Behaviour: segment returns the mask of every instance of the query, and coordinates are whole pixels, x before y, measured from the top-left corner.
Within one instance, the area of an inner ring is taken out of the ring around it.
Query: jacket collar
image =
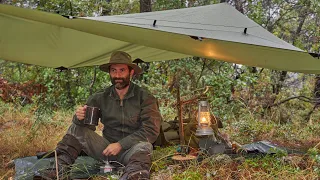
[[[128,91],[125,96],[124,99],[128,99],[134,96],[134,89],[136,85],[132,82],[130,80],[130,83]],[[111,89],[109,96],[113,98],[118,100],[120,99],[118,94],[117,93],[114,85],[113,85],[110,87]]]

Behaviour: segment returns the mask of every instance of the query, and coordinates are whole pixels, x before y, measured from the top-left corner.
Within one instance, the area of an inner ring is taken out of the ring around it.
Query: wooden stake
[[[57,155],[57,151],[55,149],[55,156],[56,170],[56,174],[57,180],[59,180],[59,176],[58,163]]]

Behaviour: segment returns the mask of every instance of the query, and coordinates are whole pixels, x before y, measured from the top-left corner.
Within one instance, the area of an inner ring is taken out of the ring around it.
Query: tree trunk
[[[320,75],[316,75],[315,79],[314,92],[314,98],[319,99],[320,97]],[[311,115],[314,111],[315,110],[319,107],[320,103],[318,102],[317,102],[313,105],[315,106],[311,109],[313,110],[310,110],[306,117],[306,121],[308,121],[311,126],[312,124]]]
[[[186,3],[185,0],[181,0],[180,3],[180,8],[184,8]]]
[[[237,10],[243,14],[244,14],[243,4],[242,0],[234,0],[235,6]]]
[[[110,6],[106,5],[102,5],[101,10],[101,14],[99,15],[104,16],[111,15],[111,12],[112,8]],[[108,4],[111,3],[112,0],[106,0],[107,5]]]
[[[318,99],[320,98],[320,75],[317,75],[315,78],[315,84],[314,93],[314,97]],[[318,103],[315,103],[319,105],[319,101]]]
[[[279,94],[281,89],[283,86],[283,84],[285,80],[287,75],[287,71],[281,71],[279,77],[279,78],[276,84],[272,85],[273,91],[273,93],[277,95]]]
[[[297,36],[298,38],[302,29],[302,27],[307,17],[307,11],[303,16],[299,18],[300,22],[299,20],[299,24],[295,33],[292,39],[292,43],[294,46],[297,39]]]
[[[75,102],[72,96],[71,89],[71,85],[70,81],[71,77],[71,72],[69,68],[67,71],[66,69],[66,79],[67,77],[66,86],[67,91],[68,105],[69,103],[70,107],[73,107],[75,104]]]
[[[93,76],[89,89],[90,95],[94,94],[93,93],[93,88],[96,81],[97,67],[94,67],[94,72]]]
[[[140,0],[140,13],[147,12],[151,12],[152,10],[151,0]]]

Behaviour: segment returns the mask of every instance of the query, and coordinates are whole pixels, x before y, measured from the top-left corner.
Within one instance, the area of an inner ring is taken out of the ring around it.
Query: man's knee
[[[69,127],[68,131],[67,129],[67,134],[74,135],[72,136],[79,137],[83,136],[88,133],[93,133],[95,132],[91,129],[87,127],[78,125],[74,123],[72,123]]]
[[[128,154],[126,154],[125,160],[123,163],[126,165],[125,172],[121,178],[119,179],[131,179],[128,177],[136,177],[132,175],[144,171],[148,173],[144,176],[141,176],[141,178],[145,178],[149,179],[149,172],[148,174],[151,164],[151,160],[152,144],[148,142],[141,142],[135,145],[130,149]],[[139,179],[137,178],[130,178],[133,179]]]
[[[151,158],[152,148],[153,150],[152,144],[147,142],[140,142],[129,149],[123,154],[122,154],[120,158],[120,162],[121,162],[126,165],[129,161],[131,159],[137,159],[135,160],[144,159],[140,156],[147,157]]]
[[[132,150],[135,152],[143,151],[148,152],[152,152],[153,147],[151,143],[147,142],[141,142],[137,144],[132,147]]]

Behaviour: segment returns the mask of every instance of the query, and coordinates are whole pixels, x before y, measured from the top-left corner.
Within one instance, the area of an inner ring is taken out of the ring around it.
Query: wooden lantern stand
[[[180,87],[178,84],[177,91],[177,101],[179,125],[179,130],[180,144],[181,150],[180,154],[179,154],[172,156],[172,160],[173,160],[178,163],[184,164],[184,165],[191,161],[196,159],[197,157],[197,156],[189,154],[187,154],[188,150],[188,148],[185,144],[184,126],[183,117],[183,106],[187,104],[193,103],[196,101],[208,91],[209,87],[210,86],[206,86],[205,91],[203,92],[198,96],[194,98],[188,100],[182,101],[180,97]]]

